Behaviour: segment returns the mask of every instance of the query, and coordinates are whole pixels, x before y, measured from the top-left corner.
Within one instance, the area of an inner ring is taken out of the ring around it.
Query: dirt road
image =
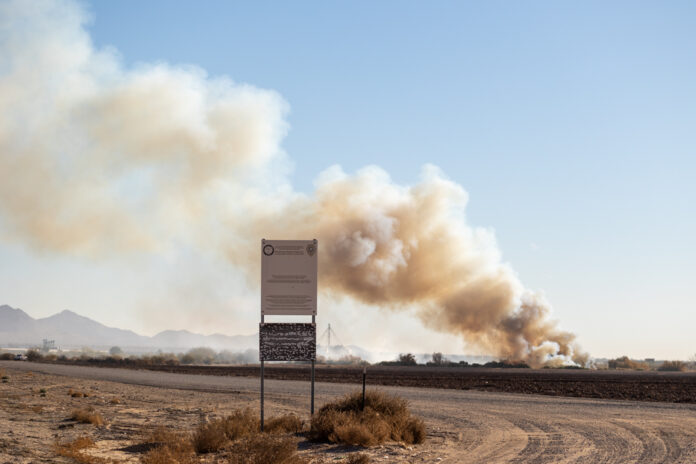
[[[671,372],[622,370],[505,368],[410,366],[377,366],[368,367],[369,382],[374,385],[465,390],[512,393],[540,394],[544,395],[641,401],[653,401],[683,403],[696,403],[696,372]],[[138,365],[126,358],[118,361],[111,359],[90,359],[85,361],[73,360],[63,364],[132,369],[144,369],[161,372],[231,377],[259,377],[261,368],[257,365]],[[355,366],[317,365],[316,372],[316,381],[346,384],[362,382],[362,367]],[[266,379],[289,380],[306,380],[308,367],[300,365],[271,364],[266,366],[265,375]]]
[[[429,437],[425,445],[416,449],[380,448],[369,451],[375,462],[504,463],[696,463],[696,405],[570,398],[454,390],[393,387],[380,388],[409,399],[414,413],[424,418],[428,427]],[[176,374],[159,372],[13,362],[0,362],[0,367],[12,372],[27,371],[48,374],[47,378],[55,375],[98,382],[101,392],[115,387],[111,382],[160,388],[139,387],[138,394],[155,404],[157,395],[175,403],[177,397],[185,394],[189,403],[198,400],[209,403],[258,406],[258,379],[242,377],[226,377]],[[270,414],[274,411],[293,411],[307,416],[309,405],[309,382],[271,380],[266,383],[267,400]],[[355,389],[354,385],[330,383],[316,383],[317,407],[333,397]],[[318,455],[315,462],[333,462]],[[200,391],[200,395],[191,396],[190,391]]]

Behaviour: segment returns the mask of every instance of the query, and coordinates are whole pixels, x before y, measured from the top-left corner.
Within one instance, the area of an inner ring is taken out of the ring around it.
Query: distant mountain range
[[[205,346],[217,350],[243,351],[249,349],[258,349],[258,334],[229,336],[221,334],[203,335],[183,330],[166,330],[152,337],[140,335],[132,331],[108,327],[96,321],[67,310],[46,318],[34,319],[23,311],[3,304],[0,308],[0,346],[40,346],[43,339],[55,340],[56,346],[65,349],[87,346],[96,349],[107,349],[113,346],[118,346],[125,350],[136,351],[152,351],[158,349],[165,351],[180,351],[195,347]]]
[[[151,337],[140,335],[132,331],[108,327],[96,321],[67,310],[45,318],[35,319],[23,311],[3,304],[0,308],[0,347],[14,347],[23,348],[41,346],[43,339],[55,340],[56,347],[65,350],[87,347],[97,350],[107,350],[113,346],[118,346],[128,353],[143,353],[161,350],[165,352],[180,352],[197,347],[208,347],[217,351],[226,350],[241,352],[251,349],[258,350],[258,333],[250,335],[225,335],[221,334],[203,335],[184,330],[166,330]],[[336,360],[346,356],[355,356],[371,362],[396,359],[398,352],[372,352],[356,345],[333,345],[329,347],[317,344],[317,355]],[[445,355],[450,360],[456,362],[461,360],[482,363],[495,359],[489,356]],[[424,363],[430,359],[432,353],[414,353],[418,362]]]

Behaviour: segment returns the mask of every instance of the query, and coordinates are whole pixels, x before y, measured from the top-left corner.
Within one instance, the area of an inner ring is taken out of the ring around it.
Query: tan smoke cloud
[[[432,167],[426,167],[421,183],[408,187],[395,184],[384,171],[371,166],[350,177],[334,166],[322,174],[312,197],[294,192],[285,179],[287,162],[279,145],[286,131],[286,104],[277,94],[221,78],[211,79],[199,68],[152,64],[126,70],[113,50],[95,50],[84,28],[85,13],[73,2],[6,2],[0,8],[0,235],[42,250],[100,255],[127,250],[156,250],[181,241],[205,249],[220,249],[257,284],[259,238],[318,238],[320,242],[320,284],[324,291],[393,310],[415,307],[424,324],[439,331],[455,333],[501,357],[526,360],[535,365],[585,360],[573,344],[574,336],[550,321],[550,307],[543,297],[525,289],[510,266],[503,262],[492,231],[469,226],[464,219],[467,193]]]
[[[257,214],[248,221],[229,223],[241,235],[270,238],[291,237],[317,237],[320,244],[320,282],[323,289],[377,306],[398,309],[415,306],[424,324],[442,332],[456,333],[502,357],[526,361],[536,366],[548,363],[585,362],[585,356],[573,345],[574,335],[558,329],[555,323],[549,320],[550,307],[543,297],[525,289],[509,265],[503,263],[492,232],[468,226],[463,217],[468,196],[461,187],[445,178],[433,167],[426,167],[422,181],[415,186],[406,188],[393,183],[385,172],[370,166],[354,176],[348,176],[336,168],[329,169],[321,180],[313,197],[300,197],[285,204],[282,209]],[[248,269],[254,269],[258,262],[258,247],[249,246],[243,255],[235,247],[227,252],[231,260]]]

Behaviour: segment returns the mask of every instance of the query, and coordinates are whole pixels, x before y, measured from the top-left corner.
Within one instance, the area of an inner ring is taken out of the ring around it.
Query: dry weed
[[[371,460],[368,455],[362,454],[354,454],[349,456],[345,462],[347,464],[368,464],[372,461]]]
[[[681,372],[686,371],[687,367],[686,363],[679,361],[665,361],[658,367],[657,371],[664,371]]]
[[[380,392],[371,390],[367,392],[364,411],[362,407],[362,392],[355,392],[331,403],[324,405],[312,419],[310,429],[309,438],[316,441],[327,441],[362,446],[373,446],[389,439],[406,443],[422,443],[425,439],[426,433],[423,421],[410,415],[407,402],[403,399]]]
[[[234,444],[228,456],[228,462],[231,464],[267,464],[271,463],[286,464],[304,464],[308,462],[297,454],[297,441],[288,437],[278,437],[263,435],[254,435],[240,440]]]
[[[146,445],[155,445],[141,458],[141,462],[145,464],[187,464],[196,462],[193,446],[189,434],[173,432],[162,427],[160,427],[153,431],[143,443]]]
[[[69,458],[80,464],[100,464],[108,462],[102,458],[92,456],[82,453],[82,450],[93,446],[94,444],[93,440],[88,437],[84,436],[78,438],[71,442],[61,443],[55,443],[54,448],[57,455]]]
[[[116,398],[111,398],[113,399],[109,400],[109,404],[115,404],[113,405],[119,404],[121,403],[120,399]]]
[[[208,423],[200,424],[193,436],[193,446],[197,453],[207,453],[216,452],[226,445],[229,440],[226,434],[226,421],[223,419],[217,419]]]
[[[105,424],[104,418],[91,407],[87,408],[84,408],[73,410],[70,419],[74,420],[81,423],[86,423],[94,425],[100,427]]]
[[[36,406],[32,406],[31,409],[34,413],[41,413],[43,410],[43,406],[39,405],[34,405]]]
[[[78,398],[87,397],[90,395],[87,393],[85,393],[80,391],[74,390],[72,388],[68,390],[68,396],[70,396],[74,398]]]
[[[303,426],[303,422],[300,418],[293,414],[269,418],[264,425],[264,432],[272,434],[289,433],[298,433],[302,432]]]
[[[248,408],[243,410],[237,410],[224,419],[224,430],[227,438],[234,441],[242,437],[249,436],[258,433],[260,429],[260,422],[257,414]]]

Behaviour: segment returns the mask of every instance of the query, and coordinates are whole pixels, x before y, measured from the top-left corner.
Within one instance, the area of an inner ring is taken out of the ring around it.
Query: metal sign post
[[[311,361],[311,398],[310,413],[314,415],[314,390],[316,346],[317,282],[318,261],[317,256],[318,240],[261,240],[261,321],[259,327],[260,387],[260,428],[264,430],[264,361]],[[265,323],[265,315],[312,316],[312,323]]]

